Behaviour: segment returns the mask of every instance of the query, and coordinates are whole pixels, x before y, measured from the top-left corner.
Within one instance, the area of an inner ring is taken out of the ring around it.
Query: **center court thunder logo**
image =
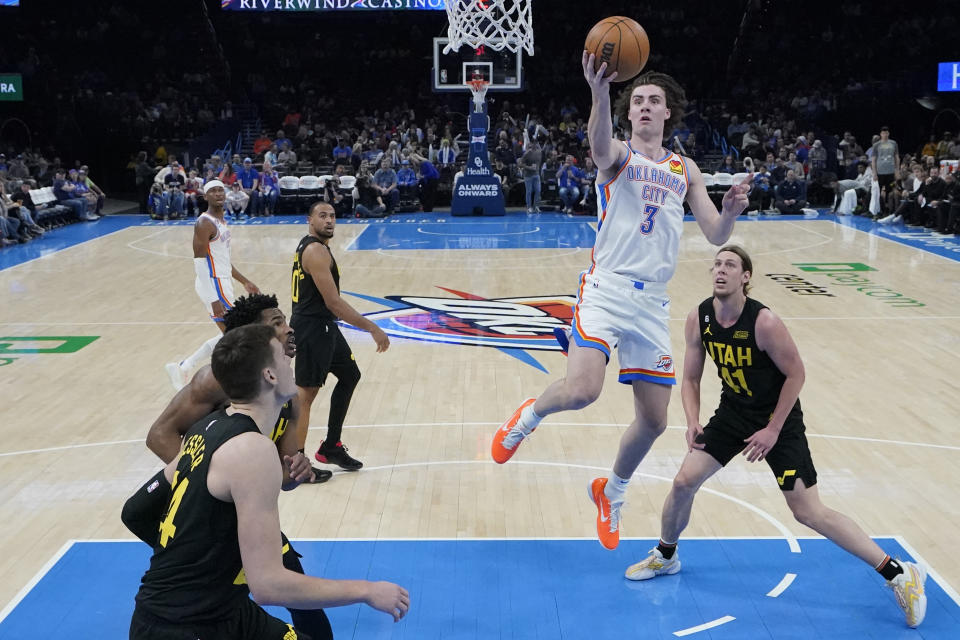
[[[560,345],[555,338],[553,330],[569,326],[576,297],[571,295],[520,297],[489,299],[442,287],[438,287],[459,297],[457,298],[410,296],[388,296],[384,298],[363,297],[390,307],[390,310],[365,315],[391,336],[417,340],[521,350],[561,351]]]

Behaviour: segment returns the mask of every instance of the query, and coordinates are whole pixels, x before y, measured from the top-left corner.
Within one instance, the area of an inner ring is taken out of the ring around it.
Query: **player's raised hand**
[[[734,185],[726,192],[722,200],[722,206],[723,212],[730,212],[734,215],[738,215],[744,211],[749,203],[749,199],[748,194],[752,186],[754,173],[750,173],[740,184]]]
[[[616,78],[617,73],[613,72],[609,76],[604,77],[607,67],[607,63],[603,62],[597,70],[594,70],[595,54],[589,52],[584,49],[582,59],[582,65],[584,76],[593,93],[609,92],[609,86],[612,80]]]
[[[370,607],[393,616],[395,623],[405,616],[410,606],[410,596],[406,589],[392,583],[383,581],[370,583],[368,596],[366,602]]]

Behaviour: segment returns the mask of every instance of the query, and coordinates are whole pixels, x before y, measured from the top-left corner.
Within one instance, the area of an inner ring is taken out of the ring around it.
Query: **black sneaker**
[[[354,471],[363,468],[363,463],[350,456],[347,452],[347,448],[343,446],[341,442],[338,442],[332,447],[327,446],[323,441],[315,454],[315,458],[322,463],[339,465],[342,469]]]
[[[327,481],[332,477],[333,473],[329,470],[319,469],[315,467],[311,467],[313,475],[313,479],[308,482],[312,484],[316,484],[323,483]]]

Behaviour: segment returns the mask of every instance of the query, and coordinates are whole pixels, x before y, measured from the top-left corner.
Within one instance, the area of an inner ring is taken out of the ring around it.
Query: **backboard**
[[[519,91],[523,89],[523,80],[522,53],[511,51],[505,48],[498,51],[488,47],[479,52],[466,45],[455,51],[445,54],[443,50],[449,39],[445,37],[434,37],[433,45],[432,89],[436,92],[468,92],[469,88],[465,83],[477,72],[490,83],[489,89],[497,91]]]

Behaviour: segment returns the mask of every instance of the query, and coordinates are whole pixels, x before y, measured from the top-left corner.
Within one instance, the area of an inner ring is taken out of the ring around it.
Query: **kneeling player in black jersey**
[[[891,559],[853,520],[821,503],[816,486],[817,476],[809,450],[798,396],[804,381],[804,367],[794,341],[780,318],[759,302],[747,296],[753,269],[751,259],[741,247],[731,245],[718,250],[712,267],[713,295],[688,314],[685,330],[686,346],[681,393],[687,424],[688,451],[663,507],[660,542],[646,559],[626,569],[627,579],[644,580],[660,575],[677,573],[681,568],[676,549],[679,536],[688,524],[694,498],[702,484],[742,451],[750,463],[766,459],[795,518],[870,565],[888,581],[911,628],[921,624],[927,604],[924,589],[926,570],[917,564]],[[715,362],[722,385],[720,406],[705,427],[700,424],[700,383],[707,354]]]
[[[230,640],[245,639],[292,640],[307,636],[266,612],[234,584],[241,570],[256,603],[305,610],[363,602],[400,620],[409,609],[409,594],[399,585],[383,582],[325,580],[306,576],[284,569],[281,557],[281,536],[277,500],[283,480],[283,470],[270,437],[282,406],[297,393],[289,357],[270,327],[252,324],[226,333],[214,350],[211,368],[231,404],[203,418],[186,432],[179,456],[162,471],[172,490],[148,570],[143,577],[130,627],[131,640],[172,639]]]
[[[183,436],[193,424],[205,416],[229,403],[228,397],[213,374],[210,365],[205,365],[196,373],[188,384],[178,392],[151,427],[147,436],[147,446],[167,464],[178,456]],[[332,476],[330,471],[312,468],[302,451],[297,450],[298,407],[294,400],[284,404],[270,437],[276,444],[280,457],[290,459],[285,469],[283,490],[294,489],[300,482],[313,483],[325,482]],[[170,500],[170,486],[161,471],[141,488],[128,502],[122,514],[123,521],[134,534],[152,546],[156,543],[159,523]],[[236,301],[234,306],[224,316],[225,332],[254,323],[271,327],[291,358],[296,354],[295,337],[274,295],[251,294]],[[322,610],[299,611],[291,610],[294,625],[315,640],[330,640],[333,636],[328,619]],[[283,535],[283,564],[290,570],[303,573],[300,556]],[[242,576],[237,577],[239,588],[247,588]]]

